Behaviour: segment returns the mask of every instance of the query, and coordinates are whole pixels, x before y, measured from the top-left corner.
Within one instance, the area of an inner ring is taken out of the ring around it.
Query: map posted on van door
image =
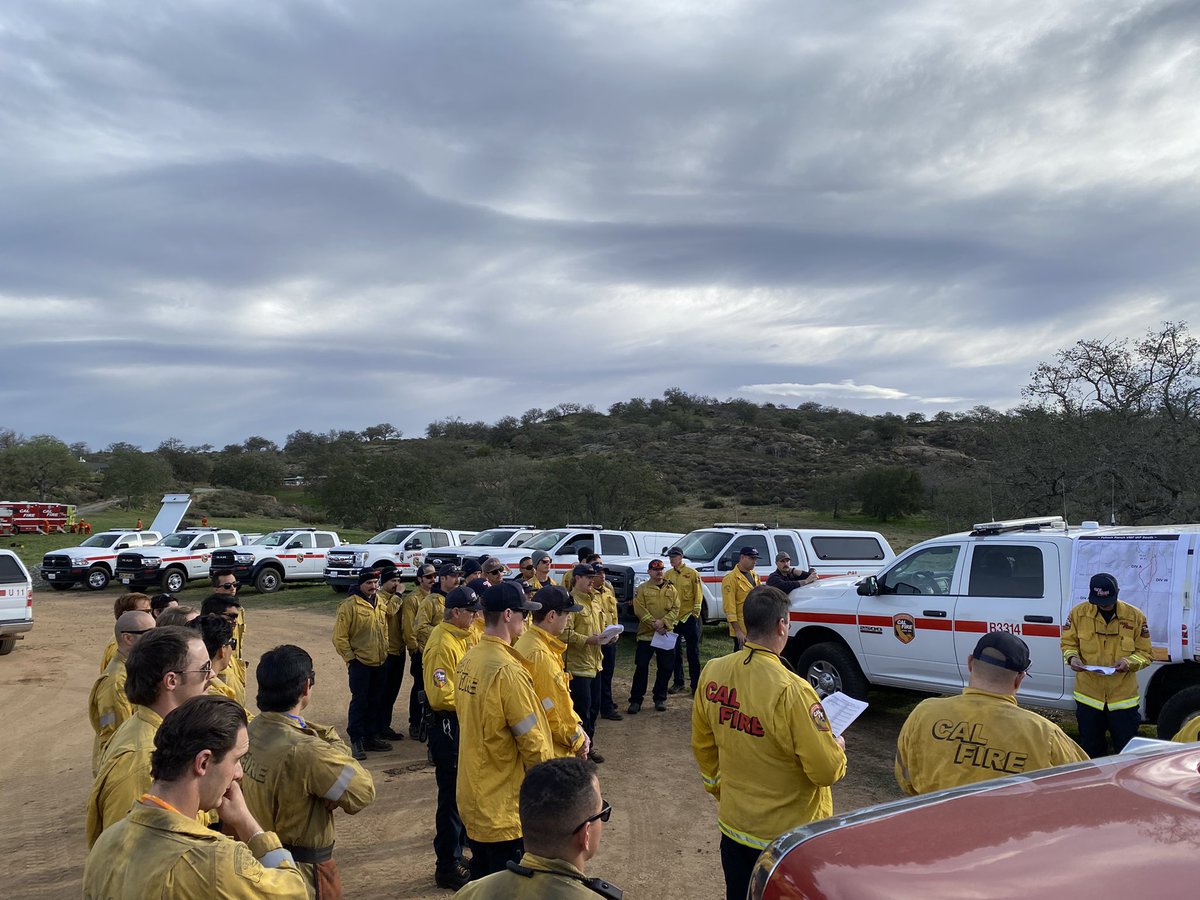
[[[1071,606],[1088,599],[1090,576],[1105,571],[1115,577],[1119,586],[1119,599],[1143,610],[1147,617],[1153,647],[1166,649],[1172,659],[1180,659],[1182,654],[1183,593],[1187,560],[1187,542],[1178,534],[1081,535],[1075,543],[1071,574]]]

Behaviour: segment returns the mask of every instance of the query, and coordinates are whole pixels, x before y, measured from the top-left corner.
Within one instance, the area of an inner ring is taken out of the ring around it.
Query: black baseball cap
[[[554,585],[549,585],[538,590],[534,596],[534,602],[539,603],[543,611],[556,611],[562,613],[575,613],[583,611],[583,606],[574,602],[570,595],[564,588]]]
[[[498,584],[490,586],[483,593],[483,604],[485,612],[498,612],[506,610],[529,611],[536,611],[541,609],[541,604],[528,599],[523,589],[509,581],[503,581]]]
[[[1092,576],[1089,583],[1089,592],[1088,601],[1094,604],[1105,606],[1115,604],[1118,598],[1119,591],[1118,584],[1114,576],[1108,573],[1099,573]],[[1095,591],[1104,590],[1108,592],[1108,597],[1100,598]]]
[[[595,566],[588,564],[579,564],[573,567],[572,572],[573,578],[584,577],[589,577],[598,574]]]
[[[1023,640],[1007,632],[992,631],[980,638],[972,654],[974,659],[1015,672],[1025,672],[1030,668],[1031,660],[1028,646]]]
[[[460,576],[463,574],[463,570],[453,563],[446,563],[439,568],[437,573],[439,577]]]
[[[684,556],[682,549],[677,546],[669,549],[667,556],[669,557],[680,556]]]
[[[740,556],[745,556],[757,559],[760,555],[758,550],[753,547],[747,547],[749,546],[740,548],[739,553]]]
[[[381,583],[400,577],[400,572],[396,567],[389,566],[380,570],[379,575],[379,579]]]
[[[377,580],[379,577],[379,572],[372,568],[364,568],[359,573],[357,577],[357,582],[359,586],[366,582],[372,580]]]
[[[483,609],[482,603],[477,593],[468,586],[459,586],[450,591],[445,600],[445,607],[449,609],[453,608],[479,611]]]
[[[172,594],[168,593],[160,593],[151,598],[151,610],[164,610],[174,603],[178,602],[177,598]]]

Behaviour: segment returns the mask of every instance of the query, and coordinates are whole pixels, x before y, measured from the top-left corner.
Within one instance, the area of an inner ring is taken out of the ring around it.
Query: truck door
[[[1062,604],[1059,596],[1059,568],[1058,547],[1053,543],[1026,539],[1018,543],[1007,544],[984,541],[974,543],[969,547],[964,588],[957,600],[954,612],[955,651],[963,684],[968,680],[967,659],[982,634],[996,630],[1007,631],[1022,638],[1029,647],[1031,659],[1030,675],[1021,686],[1018,697],[1032,701],[1058,700],[1063,696],[1065,679],[1060,643]]]
[[[858,609],[857,623],[866,669],[875,679],[906,682],[914,686],[942,690],[960,683],[952,626],[955,602],[964,548],[962,543],[946,543],[926,547],[902,558],[878,576],[878,595],[862,597]]]
[[[314,558],[314,543],[313,534],[306,532],[297,532],[292,535],[284,552],[279,555],[285,566],[285,578],[292,578],[307,572],[315,571]]]
[[[189,577],[208,576],[211,562],[211,555],[217,544],[217,539],[214,533],[200,535],[190,548],[188,557],[186,561]]]
[[[335,540],[332,534],[321,532],[315,534],[315,549],[313,554],[305,561],[311,564],[304,571],[314,577],[320,577],[325,567],[328,550],[335,546]]]

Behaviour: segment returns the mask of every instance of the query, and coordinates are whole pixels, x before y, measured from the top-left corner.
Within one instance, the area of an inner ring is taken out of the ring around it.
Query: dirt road
[[[61,593],[38,592],[35,598],[35,628],[11,655],[0,658],[0,704],[6,726],[0,734],[0,784],[7,817],[3,895],[19,899],[79,897],[85,848],[83,810],[89,789],[92,734],[85,707],[103,647],[111,635],[113,591]],[[596,744],[608,759],[600,769],[603,793],[615,809],[591,869],[624,889],[627,897],[657,897],[666,900],[718,900],[723,894],[714,803],[702,788],[689,746],[690,700],[672,696],[667,712],[645,711],[620,723],[600,721]],[[425,766],[425,746],[405,740],[390,754],[371,754],[368,765],[376,779],[378,802],[358,816],[338,818],[337,854],[348,896],[359,898],[435,898],[451,896],[433,885],[432,825],[436,791],[432,769]],[[329,642],[333,618],[326,612],[300,608],[257,609],[249,596],[247,642],[251,658],[278,643],[299,643],[313,655],[319,677],[309,718],[335,724],[343,735],[348,694],[343,665]],[[877,703],[847,732],[851,772],[833,793],[838,813],[900,796],[891,775],[894,744],[907,703]],[[628,682],[618,676],[617,698],[627,697]]]

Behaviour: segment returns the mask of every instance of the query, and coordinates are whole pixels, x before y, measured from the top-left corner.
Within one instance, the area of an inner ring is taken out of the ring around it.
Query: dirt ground
[[[113,590],[96,593],[75,590],[60,594],[39,590],[35,596],[35,628],[13,653],[0,659],[0,704],[6,726],[0,734],[0,791],[7,814],[4,896],[18,898],[79,897],[85,849],[84,808],[90,785],[91,730],[85,706],[102,651],[111,634]],[[600,768],[602,791],[615,809],[590,870],[624,889],[626,896],[718,900],[723,894],[714,801],[704,792],[689,746],[691,699],[671,696],[667,712],[656,713],[651,706],[621,722],[600,721],[595,745],[608,759]],[[432,769],[425,765],[425,746],[405,739],[392,753],[371,754],[367,764],[376,779],[378,801],[356,817],[339,816],[336,854],[348,896],[359,898],[434,898],[451,896],[433,885],[433,814],[436,792]],[[282,642],[298,643],[313,655],[319,679],[308,715],[314,721],[334,723],[344,736],[348,693],[344,667],[331,645],[332,615],[304,608],[255,608],[253,597],[247,597],[247,645],[250,658]],[[845,780],[834,789],[835,810],[841,813],[900,796],[891,774],[895,740],[911,697],[883,695],[846,733],[851,768]],[[627,696],[628,681],[617,675],[617,701]],[[254,697],[252,664],[249,697]]]

